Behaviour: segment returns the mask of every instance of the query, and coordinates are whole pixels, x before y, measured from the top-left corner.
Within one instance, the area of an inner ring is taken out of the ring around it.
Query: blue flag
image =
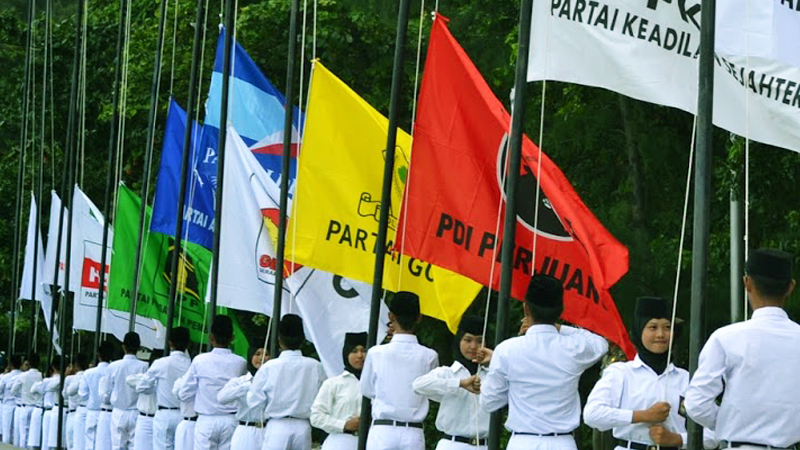
[[[232,68],[229,87],[228,120],[234,127],[273,180],[277,182],[281,174],[281,170],[286,99],[263,74],[247,53],[238,43],[234,42],[234,51],[232,57]],[[205,122],[206,126],[218,131],[220,124],[220,116],[224,34],[224,29],[220,35],[217,46],[215,62],[209,90]],[[294,107],[294,123],[292,141],[292,160],[290,164],[290,186],[296,175],[297,130],[302,119],[298,110]]]
[[[218,132],[199,125],[193,121],[192,144],[190,148],[189,171],[187,175],[186,196],[184,211],[184,238],[209,249],[213,247],[214,213],[214,191],[213,186],[216,182],[216,155]],[[178,201],[185,129],[187,120],[185,111],[179,106],[175,100],[171,99],[166,125],[156,189],[151,226],[151,231],[174,236],[177,201]]]

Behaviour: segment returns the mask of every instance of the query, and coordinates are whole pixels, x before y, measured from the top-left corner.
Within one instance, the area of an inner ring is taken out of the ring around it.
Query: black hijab
[[[648,322],[653,319],[671,319],[671,311],[667,300],[659,297],[641,297],[637,299],[634,317],[633,331],[631,337],[640,358],[643,362],[659,375],[665,371],[668,363],[668,351],[660,354],[651,352],[643,345],[642,336],[644,330]],[[673,325],[673,342],[675,335],[675,329]]]
[[[257,371],[256,367],[252,363],[252,359],[255,354],[258,350],[263,348],[264,355],[267,355],[267,349],[259,345],[255,345],[250,347],[248,351],[247,368],[251,375],[255,375]]]
[[[476,374],[478,369],[478,364],[466,358],[461,351],[460,347],[460,343],[464,335],[468,333],[477,336],[482,336],[483,330],[483,322],[480,318],[472,316],[464,316],[459,324],[458,329],[453,341],[453,345],[454,359],[463,365],[470,373],[472,375]]]
[[[367,332],[362,332],[360,333],[346,333],[342,352],[345,369],[346,371],[352,373],[359,380],[362,371],[360,369],[356,369],[349,363],[349,355],[358,345],[366,348],[367,340]]]

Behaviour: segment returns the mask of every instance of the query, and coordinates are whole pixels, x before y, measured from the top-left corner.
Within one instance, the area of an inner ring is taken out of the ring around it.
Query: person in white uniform
[[[110,402],[109,387],[110,382],[107,369],[100,379],[98,389],[101,394],[101,408],[97,423],[97,430],[95,438],[95,445],[94,450],[112,450],[111,426],[113,407]]]
[[[61,383],[61,375],[60,371],[61,363],[61,356],[56,355],[52,357],[51,376],[44,380],[42,386],[44,398],[45,412],[43,418],[43,428],[42,447],[56,448],[58,446],[59,416],[59,390]],[[65,425],[66,415],[62,413],[62,423]],[[65,437],[66,431],[62,424],[62,436]]]
[[[154,421],[157,409],[157,402],[155,392],[138,392],[137,386],[142,382],[145,377],[145,373],[127,375],[126,382],[129,387],[137,392],[137,401],[136,406],[138,411],[138,415],[136,419],[133,448],[137,450],[152,450],[154,439],[153,433]],[[151,363],[163,356],[163,350],[153,350],[151,354]]]
[[[618,440],[616,449],[648,450],[657,444],[663,450],[675,450],[685,447],[688,441],[685,418],[679,414],[681,401],[689,384],[689,375],[687,371],[677,367],[667,360],[671,335],[677,334],[671,322],[671,308],[667,299],[655,297],[642,297],[637,299],[631,336],[638,353],[632,361],[614,363],[605,368],[602,377],[592,389],[584,409],[584,420],[587,425],[602,431],[613,429],[613,435]],[[713,438],[708,444],[713,447]]]
[[[436,450],[468,450],[478,448],[485,449],[489,425],[489,415],[478,406],[478,394],[480,387],[480,377],[484,377],[487,371],[472,360],[478,358],[478,352],[483,346],[483,320],[476,317],[465,316],[461,320],[453,343],[455,359],[452,365],[439,367],[415,380],[413,384],[414,392],[441,404],[436,419],[436,428],[444,434],[437,445]]]
[[[39,354],[33,353],[25,359],[22,366],[23,372],[16,379],[12,387],[13,394],[18,397],[18,406],[15,412],[15,425],[18,430],[19,441],[14,444],[19,447],[26,447],[28,442],[31,417],[36,401],[36,395],[31,392],[33,384],[42,380],[42,375],[38,368],[39,362]]]
[[[279,344],[282,351],[279,357],[270,360],[257,371],[247,396],[248,406],[257,409],[261,409],[267,422],[262,450],[311,450],[311,427],[309,421],[312,405],[319,389],[326,377],[322,366],[317,360],[303,356],[300,348],[305,339],[302,320],[298,315],[287,314],[280,320],[279,331]]]
[[[343,348],[343,356],[345,371],[341,374],[324,381],[312,406],[310,420],[312,426],[321,429],[329,434],[322,446],[322,450],[356,450],[358,441],[356,434],[359,427],[362,396],[359,389],[359,383],[366,355],[367,333],[346,333]]]
[[[2,442],[6,444],[12,444],[14,433],[14,414],[17,404],[17,398],[12,392],[12,387],[17,377],[22,373],[20,369],[23,361],[23,356],[15,353],[9,360],[11,370],[3,376],[4,386],[2,415],[3,435]]]
[[[113,356],[114,352],[114,347],[112,343],[108,341],[103,341],[99,347],[97,354],[97,362],[96,366],[85,371],[79,383],[79,395],[82,401],[86,403],[87,412],[85,422],[85,450],[98,450],[96,443],[99,419],[102,412],[103,404],[99,390],[100,381],[106,373],[109,364],[108,363]]]
[[[224,404],[235,404],[238,409],[236,415],[238,422],[231,441],[231,450],[249,450],[253,448],[255,443],[261,443],[264,439],[264,429],[263,408],[259,407],[252,408],[247,405],[247,394],[252,383],[253,377],[264,361],[269,359],[263,347],[252,349],[248,363],[248,372],[244,375],[230,380],[218,394],[217,399]]]
[[[85,427],[87,411],[86,402],[79,394],[80,383],[87,365],[87,354],[79,353],[73,360],[72,366],[75,373],[72,383],[65,387],[67,393],[77,405],[76,411],[73,416],[72,434],[71,445],[73,450],[85,450]],[[68,427],[68,440],[70,431]]]
[[[233,337],[233,323],[229,316],[216,315],[212,323],[209,341],[214,350],[195,357],[186,374],[186,379],[178,393],[179,399],[184,400],[194,399],[194,409],[198,415],[195,431],[194,450],[229,450],[233,433],[238,423],[235,416],[237,407],[233,405],[220,403],[217,399],[218,394],[229,380],[246,374],[246,359],[232,353],[229,347]]]
[[[137,332],[128,332],[124,337],[122,347],[125,354],[123,358],[109,364],[107,371],[108,382],[105,391],[101,390],[101,397],[108,397],[112,407],[111,420],[111,450],[132,450],[134,443],[136,423],[139,412],[137,408],[137,392],[127,384],[127,376],[145,373],[149,365],[144,361],[137,359],[136,355],[140,347],[140,338]]]
[[[560,280],[544,274],[537,274],[532,277],[527,290],[523,307],[530,326],[523,336],[511,338],[499,344],[494,351],[483,349],[478,360],[483,364],[490,361],[489,371],[480,384],[480,406],[487,412],[494,412],[507,405],[509,410],[505,426],[512,433],[507,450],[537,449],[560,450],[576,450],[576,444],[572,433],[580,424],[581,409],[578,387],[579,378],[584,371],[596,363],[609,350],[606,339],[585,330],[557,324],[563,309],[563,287]]]
[[[388,344],[373,347],[368,350],[360,382],[360,389],[363,396],[372,400],[372,425],[368,434],[366,446],[367,450],[424,450],[425,440],[422,423],[427,415],[429,407],[429,399],[414,392],[412,385],[417,378],[430,372],[438,366],[438,356],[435,351],[420,345],[413,331],[415,326],[421,319],[419,297],[414,293],[402,291],[395,294],[389,307],[389,318],[394,334]]]
[[[64,383],[63,395],[67,403],[68,410],[65,410],[66,418],[66,442],[64,443],[68,450],[74,449],[74,428],[77,417],[77,411],[80,401],[77,391],[79,379],[77,375],[78,365],[73,358],[66,369],[66,377]]]
[[[195,427],[197,420],[197,415],[194,409],[194,397],[191,397],[186,400],[180,400],[180,412],[182,416],[182,420],[176,425],[174,440],[174,450],[193,450],[194,446],[194,437]],[[173,393],[178,399],[178,394],[185,383],[188,372],[176,380],[173,386]]]
[[[744,284],[753,313],[750,320],[723,327],[712,333],[700,354],[698,367],[693,376],[686,394],[685,407],[690,418],[704,427],[713,429],[723,448],[735,448],[753,450],[797,448],[800,440],[800,389],[797,384],[800,371],[800,326],[789,318],[783,307],[796,286],[792,274],[792,255],[772,249],[751,250],[746,266]],[[717,404],[716,399],[722,393],[721,403]]]
[[[182,418],[180,408],[180,401],[173,392],[175,381],[186,373],[191,363],[187,350],[190,340],[190,334],[188,328],[182,327],[175,327],[170,331],[169,344],[171,351],[169,355],[155,360],[135,388],[139,394],[156,394],[157,410],[153,425],[153,440],[152,449],[157,450],[173,450],[175,441],[175,430]]]
[[[39,392],[43,391],[40,386],[42,383],[41,372],[40,374],[39,381],[34,382],[29,389],[32,402],[32,407],[30,425],[28,433],[27,447],[32,448],[38,448],[41,446],[42,430],[42,423],[44,410],[43,403],[43,395]]]

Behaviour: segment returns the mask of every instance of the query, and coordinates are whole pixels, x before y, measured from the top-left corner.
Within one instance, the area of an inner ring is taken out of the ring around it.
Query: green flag
[[[123,311],[130,311],[133,285],[141,199],[124,185],[120,185],[114,231],[113,252],[108,293],[108,308]],[[184,251],[179,262],[178,279],[179,285],[173,324],[189,328],[192,342],[207,343],[206,331],[208,327],[205,298],[213,252],[193,243],[184,240]],[[171,262],[174,238],[162,234],[146,231],[142,256],[140,281],[136,311],[139,316],[152,318],[166,325],[171,273]],[[246,355],[249,345],[234,317],[235,330],[233,349],[237,354]],[[150,221],[151,209],[148,205],[146,209],[146,223]],[[217,313],[228,313],[223,307]]]

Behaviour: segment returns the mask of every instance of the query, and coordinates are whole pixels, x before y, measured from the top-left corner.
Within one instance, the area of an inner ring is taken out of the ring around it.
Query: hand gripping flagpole
[[[186,118],[181,166],[181,172],[178,198],[176,208],[176,221],[170,272],[170,286],[168,299],[167,318],[164,349],[168,350],[171,331],[173,325],[175,305],[179,281],[179,261],[181,257],[182,249],[183,222],[189,161],[189,157],[192,150],[193,119],[197,101],[198,70],[201,64],[200,52],[205,26],[205,7],[204,0],[197,0],[195,27],[189,85],[189,93],[187,101]],[[146,202],[146,199],[142,198],[142,203]]]
[[[697,127],[697,147],[695,163],[694,217],[693,232],[690,330],[690,356],[689,367],[691,375],[697,370],[700,349],[703,336],[703,320],[704,310],[703,301],[706,295],[707,285],[710,226],[710,213],[713,137],[713,107],[715,40],[715,0],[702,0],[700,56],[699,61],[699,85]],[[688,450],[698,450],[702,449],[702,427],[690,420],[688,426],[689,437]]]
[[[367,350],[377,343],[378,323],[383,291],[382,284],[383,279],[392,185],[396,147],[398,111],[401,100],[400,91],[403,78],[403,69],[409,14],[409,0],[400,0],[397,25],[393,71],[388,119],[387,141],[385,151],[385,159],[378,229],[375,251],[375,261],[367,345]],[[365,450],[371,419],[371,403],[369,399],[363,397],[358,434],[358,450]]]
[[[299,0],[292,0],[291,6],[288,49],[286,89],[285,94],[285,116],[282,159],[277,243],[276,250],[276,262],[273,307],[273,317],[274,323],[271,329],[270,355],[278,356],[278,333],[282,299],[284,267],[285,263],[285,244],[287,221],[288,197],[290,170],[291,147],[293,132],[293,112],[294,68],[296,56],[297,38],[297,18],[299,6]]]
[[[516,194],[520,169],[525,107],[530,38],[533,0],[522,0],[519,22],[519,35],[514,94],[512,109],[513,111],[510,134],[507,181],[505,186],[506,192],[506,203],[501,256],[501,272],[498,301],[495,346],[507,338],[509,305],[513,274],[512,268],[517,219]],[[489,450],[498,450],[501,428],[501,416],[499,412],[491,413],[488,446]]]

